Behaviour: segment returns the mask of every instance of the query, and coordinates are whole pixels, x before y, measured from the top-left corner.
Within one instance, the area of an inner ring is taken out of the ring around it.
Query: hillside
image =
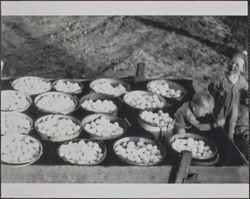
[[[133,74],[136,66],[138,62],[145,62],[147,68],[146,73],[149,77],[162,74],[177,75],[194,80],[195,89],[198,90],[205,88],[211,79],[217,77],[227,64],[230,56],[235,52],[247,48],[247,30],[248,28],[247,17],[213,17],[209,16],[193,17],[134,16],[87,16],[85,17],[2,17],[2,56],[7,66],[4,70],[2,74],[10,76],[36,75],[44,77],[61,78],[65,77],[67,78],[92,77],[103,75],[119,77]],[[247,108],[241,110],[243,120],[248,125]]]

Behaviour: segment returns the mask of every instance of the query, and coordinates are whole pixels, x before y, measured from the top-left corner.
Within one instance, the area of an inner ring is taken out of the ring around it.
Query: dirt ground
[[[247,38],[248,24],[247,17],[213,17],[209,16],[193,17],[131,16],[87,16],[85,17],[2,17],[2,58],[6,64],[2,75],[17,77],[27,75],[35,75],[44,77],[61,78],[73,78],[105,76],[119,77],[134,74],[135,68],[138,62],[145,62],[147,76],[153,76],[162,74],[175,75],[194,80],[194,86],[196,90],[201,90],[207,87],[207,84],[214,78],[218,77],[224,69],[233,53],[247,48]],[[240,106],[239,123],[248,125],[248,107]],[[244,76],[247,78],[247,71]]]

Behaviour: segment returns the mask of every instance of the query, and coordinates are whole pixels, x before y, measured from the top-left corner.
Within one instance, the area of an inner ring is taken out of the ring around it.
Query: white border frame
[[[248,1],[119,1],[74,1],[76,2],[69,1],[2,1],[2,15],[6,16],[15,15],[76,15],[177,15],[224,15],[235,15],[248,16]]]
[[[187,185],[179,184],[109,184],[2,184],[2,197],[21,198],[23,197],[28,198],[49,198],[53,197],[60,198],[125,198],[195,198],[210,198],[214,197],[219,198],[248,198],[249,189],[249,185],[245,184],[185,184]]]
[[[66,1],[60,2],[56,1],[52,2],[33,1],[1,1],[2,16],[9,16],[48,15],[52,16],[65,15],[173,15],[177,16],[182,15],[213,15],[248,16],[248,2],[246,1],[184,1],[125,1],[121,2],[107,1],[86,1],[78,2]],[[209,198],[213,197],[220,198],[249,198],[249,184],[189,184],[185,185],[181,184],[97,184],[7,184],[3,183],[1,186],[1,196],[18,198],[22,197],[43,198],[49,198],[53,197],[62,198],[124,198],[164,198],[168,197],[175,198]]]

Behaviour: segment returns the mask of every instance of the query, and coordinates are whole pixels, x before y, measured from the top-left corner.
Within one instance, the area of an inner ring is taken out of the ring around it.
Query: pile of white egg
[[[117,136],[123,134],[124,132],[123,128],[120,126],[118,122],[112,122],[107,118],[103,116],[100,117],[84,125],[84,129],[91,134],[94,135],[106,138]]]
[[[14,135],[16,136],[11,135],[1,136],[1,161],[8,163],[16,164],[20,163],[26,163],[31,161],[37,158],[39,155],[41,151],[41,147],[39,142],[33,138],[29,136],[25,135],[18,135],[20,136]]]
[[[55,83],[54,88],[54,89],[61,92],[70,93],[77,93],[81,91],[81,87],[77,82],[73,82],[69,80],[59,80]]]
[[[34,95],[49,91],[51,88],[51,83],[48,81],[38,77],[22,77],[18,79],[16,79],[13,83],[13,87],[14,89],[19,90],[26,93],[30,95]]]
[[[144,121],[145,121],[158,126],[162,126],[167,127],[168,130],[173,129],[174,125],[173,121],[175,121],[169,115],[169,113],[165,112],[164,112],[161,110],[157,111],[159,112],[154,112],[145,110],[140,114],[140,118]]]
[[[2,92],[1,90],[1,110],[4,111],[17,111],[22,110],[29,107],[30,103],[31,103],[27,98],[24,93],[16,91],[7,90],[3,90]]]
[[[94,164],[98,162],[102,159],[104,155],[104,151],[97,142],[91,141],[79,140],[81,141],[75,142],[71,141],[65,144],[62,144],[59,149],[59,156],[74,164],[84,164],[89,165]]]
[[[38,120],[37,124],[36,122],[36,127],[39,132],[47,136],[52,137],[61,137],[73,135],[81,129],[81,126],[74,122],[70,117],[61,115],[47,115]]]
[[[129,142],[123,142],[120,144],[115,146],[115,151],[117,155],[119,155],[125,159],[138,164],[146,164],[144,165],[151,164],[155,164],[161,161],[163,157],[157,145],[153,144],[148,144],[141,141],[137,142],[131,141],[127,141]]]
[[[72,96],[63,93],[57,92],[50,92],[39,95],[35,100],[36,102],[36,106],[43,111],[49,112],[52,113],[62,113],[69,112],[75,109],[77,105]],[[39,100],[36,100],[37,99]]]
[[[1,112],[1,135],[16,134],[28,134],[32,128],[32,120],[26,115],[22,113],[14,112]]]
[[[148,86],[148,90],[154,93],[167,98],[177,98],[181,97],[182,91],[178,89],[179,90],[172,89],[170,88],[168,83],[163,81],[164,82],[158,81],[152,81]]]
[[[206,145],[204,141],[202,140],[196,140],[192,138],[176,138],[171,144],[173,149],[179,152],[181,152],[185,150],[188,151],[192,152],[192,156],[197,159],[206,159],[210,157],[213,153],[213,152],[210,147],[211,146]]]
[[[133,92],[126,93],[124,97],[124,101],[131,106],[135,108],[143,110],[147,109],[158,108],[163,108],[165,105],[164,101],[161,100],[158,95],[152,95],[149,93],[144,93],[132,91]]]
[[[94,101],[95,100],[89,99],[88,100],[84,100],[82,104],[81,103],[81,107],[89,111],[103,113],[111,113],[115,112],[118,108],[115,103],[111,100],[106,100],[98,99]]]
[[[92,89],[96,92],[105,94],[110,95],[117,97],[122,95],[126,93],[127,91],[124,85],[120,83],[115,83],[115,84],[109,81],[105,80],[100,80],[93,84]]]

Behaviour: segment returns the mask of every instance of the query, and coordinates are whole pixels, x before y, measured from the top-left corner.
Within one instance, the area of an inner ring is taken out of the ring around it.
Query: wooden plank
[[[198,174],[197,179],[198,183],[249,183],[249,167],[247,166],[241,166],[237,167],[235,166],[231,166],[223,167],[225,166],[219,167],[209,167],[197,166],[193,166],[191,167],[190,168],[189,173],[196,173]]]
[[[168,166],[141,167],[135,166],[107,166],[109,167],[101,166],[76,166],[72,165],[54,166],[46,166],[34,165],[26,167],[18,168],[8,167],[2,164],[2,175],[1,177],[2,183],[167,183],[171,172],[172,167]]]
[[[182,155],[179,166],[177,172],[176,176],[175,183],[183,183],[184,179],[187,178],[188,173],[190,164],[191,164],[192,158],[192,153],[187,151],[183,151],[182,154]]]
[[[2,165],[1,168],[2,169],[1,176],[2,183],[168,183],[170,175],[172,170],[172,166],[136,167],[138,166],[96,166],[92,167],[67,165],[34,165],[26,167],[15,168]],[[189,170],[189,174],[198,174],[197,177],[198,183],[249,183],[249,166],[237,167],[217,167],[191,166]]]

